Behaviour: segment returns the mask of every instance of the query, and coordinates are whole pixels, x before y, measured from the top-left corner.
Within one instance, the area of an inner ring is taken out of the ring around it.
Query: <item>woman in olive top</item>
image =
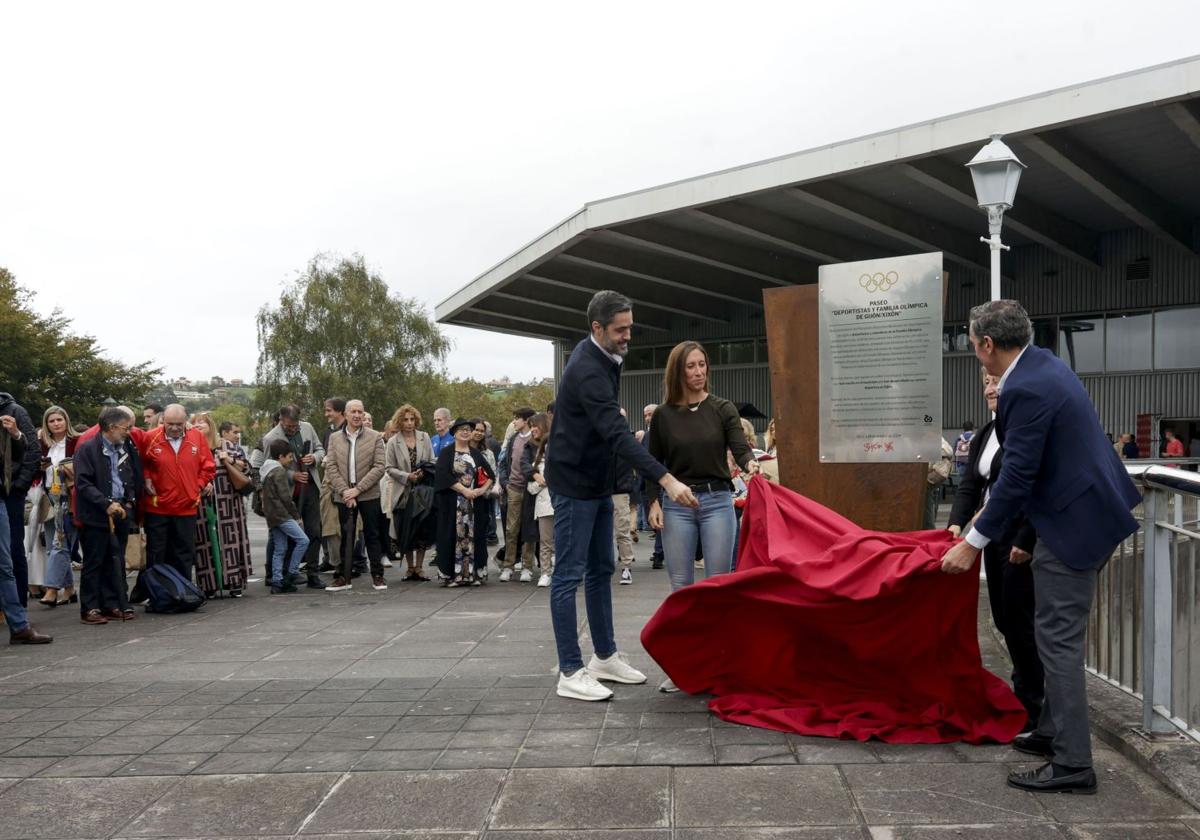
[[[701,504],[695,509],[674,504],[669,498],[660,503],[655,492],[658,485],[647,481],[646,490],[655,497],[650,510],[651,525],[662,530],[663,553],[673,591],[694,582],[694,560],[698,545],[703,547],[706,576],[730,572],[737,525],[732,498],[732,483],[727,458],[727,450],[747,476],[755,474],[758,467],[733,404],[708,392],[708,355],[702,346],[692,340],[675,345],[669,356],[664,376],[664,401],[654,412],[648,433],[650,454],[690,488]]]

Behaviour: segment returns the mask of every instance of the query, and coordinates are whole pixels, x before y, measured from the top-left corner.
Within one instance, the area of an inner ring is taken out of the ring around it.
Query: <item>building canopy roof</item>
[[[1066,260],[1098,268],[1098,234],[1136,227],[1192,255],[1197,249],[1196,219],[1200,217],[1200,55],[1178,61],[590,203],[437,305],[438,322],[548,339],[577,340],[583,329],[583,312],[592,293],[608,287],[627,294],[635,302],[638,331],[653,337],[705,322],[728,322],[742,309],[762,309],[762,289],[815,281],[820,264],[933,251],[942,251],[948,265],[986,271],[990,254],[978,236],[987,229],[964,164],[996,132],[1028,166],[1003,229],[1006,244],[1039,245]]]

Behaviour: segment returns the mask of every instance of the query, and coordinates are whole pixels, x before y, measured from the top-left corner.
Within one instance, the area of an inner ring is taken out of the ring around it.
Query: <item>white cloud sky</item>
[[[1197,50],[1200,4],[1186,0],[1126,4],[1108,0],[992,3],[859,1],[836,3],[266,3],[5,3],[0,14],[0,262],[36,293],[39,309],[58,307],[123,361],[153,360],[170,376],[252,378],[257,354],[254,315],[317,252],[361,253],[397,292],[432,306],[590,200],[1192,55]],[[552,373],[549,343],[449,326],[455,346],[446,366],[452,375],[524,380]]]

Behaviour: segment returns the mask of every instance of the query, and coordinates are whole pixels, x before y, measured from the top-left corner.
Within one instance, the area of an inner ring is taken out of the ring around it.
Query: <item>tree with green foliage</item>
[[[506,393],[495,393],[485,384],[471,379],[459,380],[443,379],[431,384],[430,392],[423,397],[424,404],[418,406],[426,419],[426,426],[432,429],[432,411],[441,406],[448,407],[453,415],[468,418],[482,418],[492,423],[494,435],[499,439],[509,423],[515,410],[527,406],[541,412],[554,397],[551,385],[517,385]],[[377,422],[376,427],[381,429],[381,424]]]
[[[393,295],[382,277],[370,271],[361,255],[345,258],[321,255],[314,258],[303,273],[281,295],[278,307],[262,306],[257,317],[259,355],[254,406],[269,412],[290,401],[299,405],[318,424],[324,399],[332,395],[361,398],[380,428],[397,405],[420,398],[437,380],[449,343],[417,300]]]
[[[72,334],[71,321],[57,309],[48,316],[39,315],[32,307],[33,292],[20,287],[11,271],[0,266],[0,390],[8,390],[38,421],[44,409],[56,404],[65,408],[74,422],[93,423],[106,399],[137,406],[161,372],[146,362],[131,366],[105,358],[102,349],[92,336]]]

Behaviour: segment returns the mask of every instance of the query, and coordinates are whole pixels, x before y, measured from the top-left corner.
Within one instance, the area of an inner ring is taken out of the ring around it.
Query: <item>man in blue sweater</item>
[[[609,699],[613,693],[598,680],[635,684],[645,683],[646,676],[628,664],[615,646],[610,580],[614,572],[613,496],[618,456],[642,474],[654,478],[675,503],[695,507],[699,505],[691,490],[675,478],[637,442],[621,414],[618,399],[621,362],[627,352],[633,324],[632,303],[624,295],[608,290],[596,293],[586,311],[591,334],[576,346],[563,372],[556,400],[556,410],[547,458],[547,477],[555,512],[555,569],[551,584],[551,613],[560,666],[557,695],[588,701]],[[585,669],[579,644],[575,594],[581,582],[584,586],[586,611],[595,653]]]

